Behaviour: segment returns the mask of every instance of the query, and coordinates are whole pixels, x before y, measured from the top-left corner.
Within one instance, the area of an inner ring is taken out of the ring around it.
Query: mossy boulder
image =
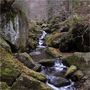
[[[74,54],[63,59],[63,61],[67,63],[67,65],[70,65],[68,66],[73,65],[77,66],[77,68],[84,72],[89,78],[90,76],[90,72],[89,71],[90,67],[89,63],[90,64],[89,60],[90,60],[89,56],[86,55],[89,55],[85,53],[83,54],[78,54],[77,56],[75,52]],[[86,58],[85,59],[85,57],[86,57]]]
[[[51,88],[43,83],[35,79],[34,78],[24,74],[22,74],[13,85],[11,89],[14,90],[51,90]]]
[[[33,69],[35,65],[35,64],[32,59],[28,53],[24,52],[25,53],[18,53],[15,55],[17,59],[21,62],[26,66],[29,68]]]
[[[53,57],[58,58],[59,58],[63,55],[61,55],[59,49],[54,48],[50,47],[48,47],[46,51],[47,53]]]
[[[13,45],[17,47],[17,49],[18,47],[20,51],[24,51],[26,46],[26,44],[28,37],[27,38],[28,32],[28,22],[27,17],[24,10],[22,9],[24,5],[22,5],[24,4],[20,5],[21,3],[16,0],[2,0],[0,3],[1,11],[2,13],[0,14],[0,18],[2,18],[1,23],[0,32],[0,36],[4,37],[5,39],[6,40],[12,44]],[[22,41],[23,39],[23,43]]]
[[[4,50],[6,49],[0,48],[0,59],[1,69],[1,73],[0,77],[2,81],[7,82],[8,85],[12,85],[12,84],[21,73],[25,73],[25,74],[33,77],[41,81],[46,81],[46,77],[42,74],[34,71],[30,69],[25,66],[24,65],[24,64],[19,61],[14,57],[12,57],[14,56],[6,51]]]
[[[0,90],[11,90],[9,86],[4,82],[0,82]]]
[[[53,32],[53,33],[46,36],[45,40],[45,44],[48,46],[58,47],[60,46],[53,41],[56,41],[59,37],[60,39],[61,33],[57,32]]]

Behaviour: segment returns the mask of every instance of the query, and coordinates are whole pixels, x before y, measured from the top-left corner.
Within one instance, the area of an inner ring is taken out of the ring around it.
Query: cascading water
[[[46,46],[42,45],[44,44],[44,41],[43,40],[47,33],[44,31],[42,31],[42,34],[40,38],[39,39],[39,43],[38,47],[40,48],[44,48]]]
[[[53,90],[76,90],[74,86],[74,82],[71,81],[71,80],[68,80],[66,79],[65,80],[62,78],[62,76],[61,76],[63,72],[65,72],[66,69],[68,68],[65,65],[63,65],[63,63],[61,62],[61,60],[58,60],[59,59],[55,60],[54,65],[52,67],[45,67],[45,66],[42,66],[42,70],[41,73],[43,73],[47,77],[48,80],[47,80],[47,85],[49,85]],[[62,85],[62,83],[64,84]],[[55,80],[55,81],[54,80]],[[61,81],[60,81],[61,80]],[[63,82],[64,82],[64,83]],[[62,86],[61,85],[62,85]]]
[[[53,90],[76,90],[74,86],[74,82],[73,82],[70,80],[68,80],[61,76],[62,72],[63,74],[67,68],[64,64],[63,66],[62,60],[60,60],[56,58],[53,66],[51,67],[42,66],[41,74],[42,72],[47,78],[47,83],[46,84],[50,86]],[[44,44],[43,46],[44,42],[44,37],[45,37],[47,33],[44,31],[42,31],[42,34],[40,38],[39,39],[39,43],[38,48],[40,49],[41,48],[45,48]]]

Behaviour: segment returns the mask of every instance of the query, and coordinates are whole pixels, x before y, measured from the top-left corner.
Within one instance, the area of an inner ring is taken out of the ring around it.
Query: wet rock
[[[60,58],[61,56],[60,51],[58,49],[50,47],[48,47],[46,51],[47,53],[56,58]]]
[[[10,87],[4,82],[0,82],[0,90],[10,90]]]
[[[46,60],[41,60],[39,63],[44,66],[49,67],[53,66],[55,62],[55,60],[53,59],[44,59]]]
[[[45,48],[36,48],[38,49],[30,53],[30,55],[34,61],[38,63],[38,62],[44,60],[42,59],[46,59],[46,60],[51,58],[53,57],[47,54],[49,53],[47,53]]]
[[[66,77],[71,74],[75,72],[77,69],[77,67],[73,65],[71,65],[67,70],[65,75]]]
[[[22,74],[13,85],[11,89],[14,90],[51,90],[51,88],[43,83],[35,79],[34,78],[24,74]]]
[[[2,47],[6,49],[6,51],[10,52],[11,54],[11,49],[9,45],[4,39],[0,37],[0,47]]]
[[[69,85],[70,83],[67,79],[60,77],[56,77],[52,76],[52,77],[49,81],[49,83],[57,87],[60,87]]]

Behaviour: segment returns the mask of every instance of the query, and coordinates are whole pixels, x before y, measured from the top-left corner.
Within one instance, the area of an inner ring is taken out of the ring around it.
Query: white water
[[[48,80],[46,84],[51,87],[53,90],[77,90],[74,88],[74,82],[70,81],[71,83],[70,85],[67,86],[63,86],[63,87],[57,87],[49,83],[48,83]],[[56,70],[54,72],[62,72],[63,70],[67,68],[65,65],[63,65],[63,63],[61,61],[57,59],[54,64],[53,68]],[[49,74],[47,73],[48,71],[47,71],[48,69],[46,69],[46,67],[42,67],[43,70],[42,70],[42,73],[45,75],[46,75],[47,79],[52,79],[52,78],[55,78],[55,76],[54,76],[49,72]],[[50,69],[49,70],[50,70]]]
[[[64,69],[68,68],[64,65],[63,64],[61,60],[57,59],[56,58],[54,65],[53,64],[53,68],[55,71],[53,72],[60,72],[64,71]],[[54,90],[75,90],[74,86],[74,82],[71,82],[71,84],[67,86],[61,87],[56,87],[53,85],[49,83],[48,82],[47,80],[47,83],[46,84],[52,88]],[[56,77],[52,75],[52,72],[50,74],[50,70],[51,71],[53,71],[49,68],[44,67],[46,66],[42,66],[42,70],[41,73],[42,73],[46,76],[48,80],[53,78],[54,78]],[[39,43],[38,47],[41,48],[45,48],[44,44],[43,46],[44,42],[43,39],[44,39],[47,33],[44,31],[43,30],[42,35],[39,39]]]
[[[75,84],[73,82],[69,85],[68,86],[60,87],[60,88],[53,86],[55,85],[50,84],[47,82],[48,87],[49,86],[54,90],[75,90],[75,88],[71,87]]]
[[[63,65],[63,63],[58,60],[56,61],[54,66],[56,71],[63,71],[64,67],[65,68],[67,67]]]
[[[42,44],[44,44],[43,38],[44,39],[47,33],[44,31],[42,31],[42,34],[40,38],[39,39],[39,45],[37,47],[42,48],[46,47]]]

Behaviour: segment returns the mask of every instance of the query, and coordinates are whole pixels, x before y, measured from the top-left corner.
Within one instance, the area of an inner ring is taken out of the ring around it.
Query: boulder
[[[55,59],[44,59],[46,60],[42,59],[44,60],[39,61],[40,64],[47,67],[49,66],[50,67],[54,65],[55,61]]]
[[[49,81],[49,83],[57,87],[61,87],[65,86],[70,85],[70,82],[66,79],[65,78],[52,76],[52,77]]]
[[[59,47],[58,42],[57,45],[55,41],[59,38],[61,37],[61,33],[58,32],[54,32],[54,33],[47,35],[45,39],[45,44],[48,46],[58,47],[57,48]]]
[[[67,70],[65,74],[66,77],[71,74],[75,72],[77,69],[77,67],[73,65],[71,65]]]
[[[34,78],[24,74],[22,74],[13,85],[11,89],[14,90],[51,90],[51,88],[43,83],[44,82],[41,82],[35,79]]]
[[[50,47],[48,47],[46,51],[48,54],[56,58],[60,58],[61,56],[60,51],[58,49]]]
[[[17,0],[3,0],[0,4],[2,14],[1,12],[0,16],[1,20],[0,35],[1,36],[6,40],[12,44],[13,45],[20,49],[22,51],[24,51],[25,50],[28,32],[28,23],[27,18],[26,16],[20,8],[24,6],[22,5],[21,7],[17,2],[16,4]]]
[[[14,57],[12,57],[14,56],[6,51],[5,50],[5,49],[0,47],[0,60],[1,66],[0,64],[1,68],[1,70],[0,74],[1,72],[0,77],[1,81],[5,82],[9,85],[11,86],[13,83],[18,77],[21,73],[25,73],[25,74],[33,77],[41,81],[45,82],[46,81],[46,77],[42,74],[34,71],[30,69],[25,66],[24,65],[24,64],[19,61]]]
[[[21,62],[26,66],[29,68],[34,70],[39,68],[39,65],[35,63],[31,57],[28,53],[24,52],[25,53],[19,53],[15,55],[17,59]]]

